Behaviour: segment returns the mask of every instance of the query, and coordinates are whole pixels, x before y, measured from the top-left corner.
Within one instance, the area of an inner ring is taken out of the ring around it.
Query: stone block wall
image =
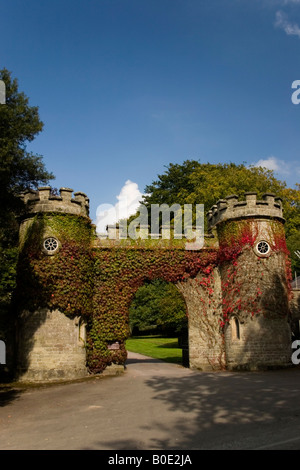
[[[292,298],[290,304],[291,313],[293,318],[299,320],[300,320],[300,289],[293,289],[292,294]]]
[[[221,280],[218,268],[215,268],[210,274],[203,278],[203,274],[199,274],[195,279],[190,279],[185,283],[177,285],[185,300],[187,306],[188,322],[189,364],[190,368],[204,371],[225,368],[225,356],[224,343],[221,334],[220,324],[222,317],[222,303]],[[209,290],[204,286],[206,283],[209,287]]]
[[[286,272],[286,262],[285,253],[271,249],[266,256],[260,255],[256,250],[256,241],[253,247],[246,245],[233,267],[226,263],[220,268],[223,287],[223,302],[229,312],[229,323],[225,325],[225,337],[226,361],[228,369],[245,369],[252,370],[279,366],[283,367],[291,365],[291,328],[289,302],[289,293]],[[257,242],[262,238],[267,240],[272,245],[267,229],[266,222],[262,221],[257,234]]]
[[[48,381],[62,379],[72,379],[87,376],[85,346],[85,329],[84,324],[81,324],[79,318],[70,318],[58,311],[50,311],[43,309],[33,312],[23,311],[19,317],[18,321],[17,336],[17,358],[18,370],[17,372],[19,381]]]
[[[237,335],[235,320],[236,319],[232,318],[226,329],[225,337],[226,353],[226,361],[228,370],[256,370],[277,367],[281,367],[288,366],[291,362],[291,335],[289,323],[280,319],[271,319],[260,316],[257,318],[249,318],[244,321],[239,321],[239,334]]]

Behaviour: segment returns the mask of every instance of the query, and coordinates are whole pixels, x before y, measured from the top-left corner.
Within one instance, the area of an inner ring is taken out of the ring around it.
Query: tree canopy
[[[204,204],[205,213],[220,199],[235,193],[241,200],[246,192],[257,192],[259,199],[265,193],[273,193],[278,197],[282,197],[284,213],[287,244],[291,257],[293,273],[300,274],[300,259],[295,255],[295,251],[300,250],[300,187],[298,183],[295,189],[287,187],[286,183],[277,179],[272,170],[260,167],[250,167],[243,164],[226,163],[222,164],[201,163],[195,160],[187,160],[180,164],[170,163],[166,168],[165,173],[158,175],[156,180],[146,186],[145,191],[147,195],[142,202],[150,209],[151,204],[167,204],[171,206],[175,204],[193,204]],[[131,324],[143,327],[163,321],[165,316],[157,313],[164,311],[163,306],[167,306],[169,314],[169,321],[172,317],[176,318],[181,299],[173,296],[173,292],[162,290],[160,285],[155,283],[151,286],[145,286],[139,290],[131,308]],[[136,217],[132,216],[129,222]],[[152,211],[148,210],[149,216]]]
[[[37,106],[30,106],[28,97],[22,92],[18,91],[18,82],[16,78],[13,79],[10,72],[5,68],[0,71],[0,79],[5,83],[6,91],[6,104],[0,104],[0,207],[0,220],[2,229],[6,226],[6,230],[12,223],[12,217],[22,209],[22,205],[19,196],[22,191],[27,188],[37,188],[38,185],[47,183],[50,179],[54,178],[52,174],[46,171],[41,155],[37,155],[27,150],[27,144],[33,141],[36,136],[43,130],[43,123],[40,119]],[[2,230],[2,239],[5,234]]]
[[[131,331],[137,326],[140,330],[147,330],[156,325],[162,332],[167,331],[172,331],[179,334],[186,325],[187,320],[185,303],[181,295],[174,285],[161,280],[157,279],[139,288],[131,304],[129,311],[129,319]]]
[[[15,283],[15,269],[18,253],[17,243],[18,239],[18,227],[17,218],[22,212],[23,204],[19,196],[22,191],[27,188],[36,188],[41,184],[45,184],[54,177],[45,168],[41,155],[36,155],[27,150],[27,145],[43,130],[43,124],[39,116],[38,107],[30,106],[28,97],[18,90],[18,82],[16,78],[12,79],[11,72],[4,68],[0,72],[0,79],[4,82],[6,90],[6,102],[0,105],[0,263],[0,309],[7,309]]]
[[[294,254],[294,248],[300,249],[300,187],[298,183],[295,189],[287,187],[286,183],[277,179],[272,170],[260,167],[247,166],[243,164],[226,163],[222,164],[201,163],[194,160],[187,160],[182,164],[169,164],[164,174],[158,175],[157,179],[145,187],[145,205],[149,207],[153,204],[190,204],[198,204],[203,203],[206,213],[218,200],[235,193],[239,198],[243,198],[245,192],[257,192],[260,199],[264,193],[273,192],[277,197],[281,197],[283,201],[284,216],[286,220],[285,227],[288,247],[291,252],[293,270],[300,271],[299,259]]]

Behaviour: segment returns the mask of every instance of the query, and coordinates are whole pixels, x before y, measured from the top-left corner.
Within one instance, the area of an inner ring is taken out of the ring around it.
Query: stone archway
[[[218,202],[208,213],[208,235],[204,237],[204,246],[191,248],[186,241],[163,237],[163,233],[150,235],[136,240],[126,239],[97,239],[89,217],[88,199],[83,193],[75,193],[72,199],[72,189],[61,188],[60,196],[51,196],[49,188],[41,188],[37,191],[28,191],[23,198],[28,210],[20,228],[20,253],[18,269],[18,281],[15,296],[19,319],[28,312],[28,323],[33,322],[36,312],[44,310],[45,314],[38,319],[46,330],[49,314],[55,311],[69,319],[80,317],[86,322],[86,356],[88,370],[93,373],[102,372],[110,364],[124,364],[126,359],[125,341],[128,335],[128,307],[138,288],[148,279],[161,278],[176,285],[185,299],[188,308],[190,367],[205,370],[224,367],[224,326],[232,314],[237,313],[247,320],[241,329],[242,354],[236,354],[229,341],[226,346],[233,358],[232,365],[250,368],[288,365],[290,361],[288,265],[281,202],[270,194],[263,195],[263,200],[257,200],[255,193],[246,193],[244,202],[234,195]],[[46,245],[52,249],[51,254],[43,244],[45,236],[55,238],[58,244]],[[30,337],[25,346],[36,353]],[[26,364],[27,371],[33,372],[33,364]],[[275,333],[278,339],[275,343],[267,338],[273,339]],[[55,327],[49,328],[55,337]]]
[[[218,348],[219,342],[213,335],[220,335],[220,326],[219,322],[220,308],[219,300],[221,293],[218,272],[214,270],[216,263],[216,250],[196,251],[187,251],[183,249],[151,249],[142,247],[134,248],[115,247],[95,250],[95,255],[97,270],[95,274],[94,307],[93,318],[89,325],[88,360],[92,370],[99,371],[114,362],[120,361],[126,357],[125,341],[129,334],[129,321],[128,310],[132,300],[139,287],[143,285],[146,280],[160,278],[176,285],[185,300],[187,306],[189,323],[189,348],[192,353],[190,357],[190,367],[206,370],[212,368],[214,364],[220,363],[221,352]],[[116,343],[120,345],[118,351],[109,349],[110,345]],[[200,339],[198,329],[202,327],[201,346],[196,346]],[[205,339],[206,333],[203,326],[210,330],[209,340]],[[208,319],[212,310],[214,329]],[[200,320],[205,306],[205,321]],[[212,341],[215,341],[215,349],[212,348]]]

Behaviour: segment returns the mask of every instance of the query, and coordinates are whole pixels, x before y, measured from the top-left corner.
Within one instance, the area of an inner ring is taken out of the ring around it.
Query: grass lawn
[[[127,350],[154,358],[173,363],[182,364],[182,349],[178,347],[178,338],[169,338],[158,336],[140,336],[138,337],[131,337],[126,340],[126,346]]]

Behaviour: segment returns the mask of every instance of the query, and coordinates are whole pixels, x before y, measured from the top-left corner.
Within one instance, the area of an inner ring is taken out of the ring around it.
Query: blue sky
[[[135,197],[162,172],[169,163],[180,163],[189,158],[203,162],[261,164],[276,170],[276,176],[292,187],[300,180],[300,106],[292,103],[292,83],[300,78],[300,0],[26,0],[0,1],[1,14],[0,68],[6,67],[19,82],[19,87],[30,99],[30,104],[38,106],[45,129],[27,149],[42,155],[47,169],[57,176],[51,184],[56,187],[66,186],[85,193],[90,197],[91,218],[95,220],[97,207],[104,204],[115,204],[123,188]]]

